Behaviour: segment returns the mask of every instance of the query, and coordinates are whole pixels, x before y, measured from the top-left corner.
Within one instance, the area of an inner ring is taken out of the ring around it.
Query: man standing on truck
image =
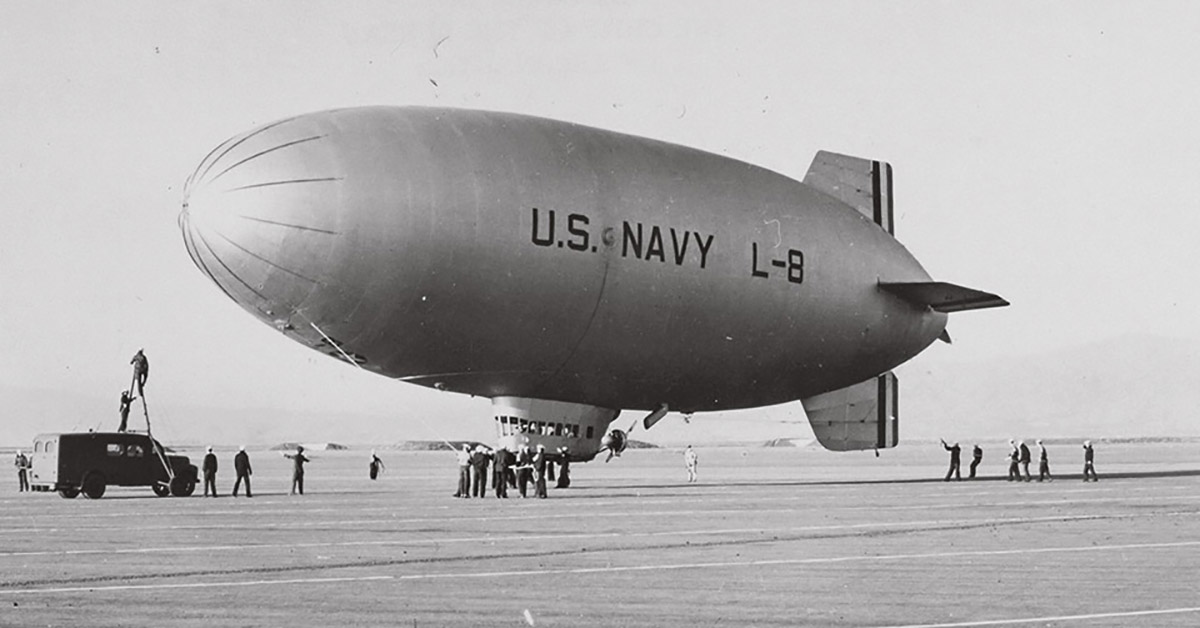
[[[245,450],[245,446],[241,446],[234,459],[235,471],[237,477],[235,481],[235,485],[233,489],[233,496],[237,497],[240,486],[244,480],[245,484],[246,494],[248,498],[252,497],[250,479],[252,471],[249,460],[248,455]]]
[[[24,492],[29,491],[28,471],[30,464],[28,459],[21,450],[17,450],[14,465],[16,466],[18,475],[19,485],[19,492]]]
[[[209,496],[211,487],[211,497],[217,497],[217,492],[215,480],[218,466],[217,456],[213,453],[213,448],[209,445],[203,464],[204,486],[205,496]]]

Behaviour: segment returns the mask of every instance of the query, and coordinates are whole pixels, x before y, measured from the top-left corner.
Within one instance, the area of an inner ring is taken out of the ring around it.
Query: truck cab
[[[43,433],[35,437],[31,460],[30,486],[33,491],[55,491],[65,498],[74,498],[82,492],[88,498],[97,499],[103,496],[107,486],[150,486],[157,496],[190,496],[194,491],[198,476],[197,469],[186,456],[169,455],[160,443],[148,434],[131,432]]]

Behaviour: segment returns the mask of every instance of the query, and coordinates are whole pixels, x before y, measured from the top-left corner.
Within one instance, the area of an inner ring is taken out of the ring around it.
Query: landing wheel
[[[106,477],[100,472],[96,471],[92,471],[85,476],[82,483],[82,491],[85,497],[89,499],[100,499],[106,491]]]
[[[191,496],[194,492],[196,483],[194,481],[179,477],[177,477],[171,481],[170,488],[171,494],[177,497],[186,497]]]
[[[66,487],[68,488],[63,488],[58,491],[59,495],[63,498],[67,499],[71,499],[75,498],[79,495],[80,491],[78,487]]]
[[[153,485],[152,489],[155,494],[159,497],[165,497],[169,495],[171,491],[169,485],[166,483],[161,482]]]

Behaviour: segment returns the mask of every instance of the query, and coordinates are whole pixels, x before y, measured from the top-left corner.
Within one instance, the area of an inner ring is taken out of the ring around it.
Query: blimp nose
[[[187,251],[196,266],[234,300],[259,317],[273,321],[301,307],[305,298],[321,285],[323,263],[338,234],[336,205],[340,176],[321,141],[325,134],[300,120],[285,120],[227,140],[209,153],[186,182],[179,224]]]

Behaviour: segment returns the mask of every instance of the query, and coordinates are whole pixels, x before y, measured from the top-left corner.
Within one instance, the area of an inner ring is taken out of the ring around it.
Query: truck
[[[171,454],[156,440],[147,433],[128,432],[41,433],[35,437],[30,466],[30,488],[35,491],[57,492],[64,498],[74,498],[81,493],[89,499],[100,499],[108,486],[150,486],[156,495],[186,497],[194,494],[199,472],[186,456]]]

